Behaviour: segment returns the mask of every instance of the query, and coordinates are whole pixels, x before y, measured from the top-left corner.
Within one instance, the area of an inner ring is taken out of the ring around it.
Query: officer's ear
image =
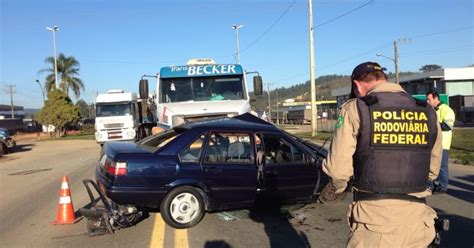
[[[356,80],[353,80],[351,86],[351,93],[350,98],[353,99],[351,98],[356,98],[360,97],[360,94],[358,89],[358,85],[356,84]]]

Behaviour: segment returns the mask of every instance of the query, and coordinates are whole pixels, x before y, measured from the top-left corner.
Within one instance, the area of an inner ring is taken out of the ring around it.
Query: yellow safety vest
[[[442,103],[442,104],[438,105],[436,109],[436,113],[440,124],[444,124],[448,126],[451,130],[448,130],[442,131],[442,146],[444,150],[449,150],[451,145],[452,137],[452,130],[454,127],[455,118],[455,114],[453,110],[446,104]]]

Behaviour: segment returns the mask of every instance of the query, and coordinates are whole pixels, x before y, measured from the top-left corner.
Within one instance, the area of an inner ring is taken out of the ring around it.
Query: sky
[[[43,85],[46,75],[37,72],[49,66],[43,60],[53,54],[52,33],[45,27],[59,26],[56,39],[58,53],[73,56],[80,62],[80,77],[86,86],[80,97],[90,103],[96,92],[105,92],[109,89],[121,89],[137,93],[139,79],[144,74],[156,74],[162,66],[183,65],[191,58],[212,58],[218,63],[235,63],[236,35],[231,25],[240,24],[241,63],[247,71],[258,71],[266,83],[272,83],[271,87],[286,87],[304,82],[309,79],[308,0],[302,0],[146,0],[67,0],[0,0],[0,104],[10,104],[10,95],[5,92],[5,85],[15,85],[14,104],[30,108],[42,107],[42,92],[35,79]],[[388,57],[394,58],[392,41],[403,39],[410,41],[399,45],[399,57],[400,71],[417,71],[424,64],[439,64],[445,68],[464,67],[474,63],[474,0],[313,0],[316,77],[331,74],[342,74],[349,75],[357,64],[367,61],[376,61],[393,73],[395,64],[391,60],[376,56],[377,51]],[[155,83],[150,82],[150,91],[155,89]]]

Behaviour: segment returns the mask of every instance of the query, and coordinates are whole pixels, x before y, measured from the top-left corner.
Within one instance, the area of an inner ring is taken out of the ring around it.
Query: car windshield
[[[124,116],[131,115],[131,104],[129,103],[117,103],[115,104],[96,104],[96,117],[119,116]]]
[[[241,76],[229,76],[225,77],[207,77],[185,78],[179,78],[161,79],[161,95],[160,102],[165,103],[192,101],[205,101],[228,100],[236,100],[245,99],[242,78]]]
[[[144,139],[137,142],[137,144],[144,147],[149,149],[149,150],[154,152],[163,147],[174,139],[179,136],[181,132],[178,132],[174,129],[169,129],[169,130],[150,136]]]

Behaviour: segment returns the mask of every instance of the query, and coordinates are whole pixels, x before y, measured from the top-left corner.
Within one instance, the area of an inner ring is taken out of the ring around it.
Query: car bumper
[[[162,200],[168,191],[149,187],[146,187],[114,185],[111,181],[104,177],[100,172],[96,172],[96,181],[100,189],[109,199],[118,204],[123,205],[147,206],[151,206],[155,207],[160,205]]]
[[[125,128],[127,129],[108,129],[100,130],[95,132],[95,138],[97,142],[98,143],[102,144],[108,141],[131,141],[135,140],[136,136],[136,133],[134,129],[130,128]]]

